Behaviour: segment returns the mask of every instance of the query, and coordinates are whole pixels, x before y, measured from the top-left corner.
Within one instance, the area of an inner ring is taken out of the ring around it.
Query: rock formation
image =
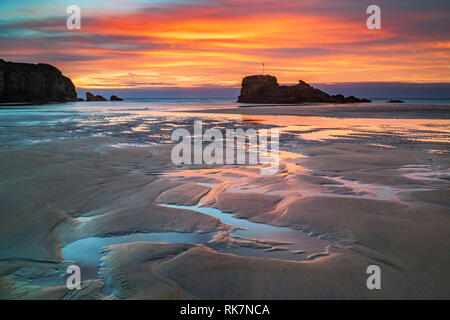
[[[123,99],[116,96],[117,95],[113,95],[110,97],[110,101],[123,101]]]
[[[54,67],[48,64],[36,64],[22,63],[6,62],[0,58],[0,103],[15,103],[19,102],[28,103],[39,103],[58,102],[77,101],[77,95],[74,85],[70,79],[62,75],[61,71]]]
[[[322,102],[327,103],[345,103],[370,102],[370,100],[364,99],[359,99],[353,96],[345,97],[341,94],[335,95],[330,95],[318,89],[314,88],[302,80],[301,79],[297,85],[289,86],[280,86],[277,81],[276,77],[268,75],[255,75],[245,77],[242,82],[241,92],[237,102],[250,103],[267,103],[271,104],[286,103]]]
[[[94,96],[91,92],[86,92],[86,101],[107,101],[107,99],[100,95],[98,95]]]

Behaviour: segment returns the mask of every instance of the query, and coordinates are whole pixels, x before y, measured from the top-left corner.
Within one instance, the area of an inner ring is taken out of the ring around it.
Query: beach
[[[77,103],[0,107],[0,298],[7,299],[431,299],[449,299],[450,197],[450,104],[442,102],[404,103],[368,103],[341,105],[320,104],[267,106],[239,104],[230,99],[155,100]],[[193,132],[194,121],[202,121],[204,129],[279,129],[279,168],[275,175],[262,175],[258,166],[235,164],[174,164],[170,157],[175,142],[171,140],[172,131],[179,128]],[[82,289],[73,291],[66,287],[66,268],[75,263],[81,267]],[[369,265],[379,265],[382,273],[382,290],[369,290],[366,284]]]

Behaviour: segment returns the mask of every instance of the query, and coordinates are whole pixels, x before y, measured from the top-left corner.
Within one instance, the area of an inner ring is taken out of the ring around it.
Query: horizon
[[[361,82],[341,82],[309,83],[314,87],[333,95],[338,94],[342,94],[346,96],[357,95],[371,99],[388,99],[393,98],[416,99],[425,99],[446,100],[450,99],[450,82],[438,82],[422,83],[395,81],[388,82],[370,81],[365,81]],[[193,87],[160,87],[120,88],[76,87],[76,90],[83,95],[90,91],[112,95],[120,94],[124,98],[130,99],[179,98],[222,98],[227,99],[236,98],[239,94],[240,86],[223,86],[210,84]],[[16,62],[28,64],[49,64],[44,61],[31,62],[29,61],[14,61],[6,60],[0,57],[0,60],[7,62]],[[278,83],[282,86],[294,85],[297,83]],[[64,74],[64,70],[60,70]]]
[[[346,96],[353,95],[364,98],[375,99],[390,99],[394,98],[413,99],[427,99],[446,100],[450,99],[450,83],[429,83],[425,84],[419,83],[395,82],[343,82],[339,83],[309,83],[314,87],[331,94],[342,94]],[[85,93],[89,91],[93,93],[105,95],[118,95],[122,98],[129,99],[155,99],[172,98],[176,99],[183,98],[193,99],[191,98],[208,99],[219,98],[228,99],[237,98],[240,92],[240,86],[231,87],[217,86],[212,85],[200,87],[161,87],[130,89],[112,88],[108,89],[98,88],[76,88],[79,96],[84,97]],[[292,83],[287,83],[279,85],[292,85]]]

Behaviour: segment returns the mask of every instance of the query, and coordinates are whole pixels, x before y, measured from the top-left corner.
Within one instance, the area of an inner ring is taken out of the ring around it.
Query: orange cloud
[[[446,82],[450,80],[449,57],[450,41],[436,29],[424,30],[421,24],[445,20],[447,14],[440,12],[403,12],[404,16],[387,15],[382,24],[383,30],[368,30],[365,25],[366,14],[364,6],[356,6],[354,2],[344,1],[348,8],[347,12],[336,6],[326,11],[323,1],[312,1],[309,6],[288,1],[258,1],[224,0],[196,5],[183,5],[177,4],[119,12],[111,11],[103,17],[99,10],[85,10],[86,15],[81,32],[71,34],[59,25],[60,21],[38,28],[43,35],[36,43],[22,43],[20,47],[3,48],[1,53],[11,56],[20,54],[24,57],[55,58],[52,62],[73,78],[77,87],[98,88],[134,88],[164,85],[185,87],[209,84],[228,86],[238,86],[243,75],[261,73],[261,63],[265,62],[266,72],[276,75],[281,83],[292,83],[302,79],[308,82],[405,81],[418,82]],[[58,34],[60,38],[45,36],[45,31]],[[410,23],[412,28],[402,25],[401,21]]]

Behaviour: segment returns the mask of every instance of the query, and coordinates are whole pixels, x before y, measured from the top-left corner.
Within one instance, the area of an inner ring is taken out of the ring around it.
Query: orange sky
[[[436,1],[435,8],[414,0],[409,8],[402,6],[403,1],[379,1],[382,12],[382,30],[370,30],[366,29],[366,3],[347,0],[330,2],[314,0],[306,1],[239,0],[197,1],[157,1],[144,4],[139,1],[112,1],[113,5],[106,7],[92,0],[82,8],[82,29],[78,31],[65,30],[64,5],[48,3],[49,9],[33,7],[34,1],[28,1],[29,14],[21,7],[0,8],[0,23],[6,32],[0,37],[0,56],[7,60],[53,63],[72,79],[77,87],[94,88],[136,88],[166,86],[179,86],[184,87],[209,85],[238,86],[243,76],[262,73],[262,61],[266,66],[266,73],[277,76],[280,83],[294,83],[301,79],[313,83],[376,81],[435,82],[450,82],[450,62],[449,12],[441,9],[447,2]]]

